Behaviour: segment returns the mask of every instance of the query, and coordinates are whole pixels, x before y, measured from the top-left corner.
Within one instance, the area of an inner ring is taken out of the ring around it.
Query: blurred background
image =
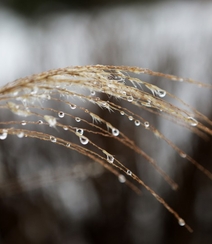
[[[61,148],[59,151],[52,145],[31,140],[27,141],[8,139],[0,142],[0,182],[1,186],[0,205],[0,243],[6,244],[43,243],[61,244],[122,243],[130,244],[149,243],[203,243],[207,244],[212,243],[212,183],[185,160],[174,153],[172,149],[156,138],[136,132],[132,126],[127,127],[116,117],[115,122],[121,129],[134,136],[135,141],[154,158],[158,160],[160,164],[181,186],[177,192],[172,191],[166,184],[155,176],[154,170],[146,166],[141,167],[141,158],[130,151],[121,156],[121,147],[114,153],[122,157],[122,161],[160,194],[194,229],[194,234],[188,233],[186,229],[179,226],[176,220],[148,193],[142,189],[142,196],[138,196],[125,185],[120,183],[117,178],[93,162],[88,161],[79,155]],[[211,63],[212,57],[212,1],[181,1],[103,0],[55,1],[0,0],[0,86],[18,78],[50,69],[76,65],[103,64],[137,66],[185,77],[190,77],[203,82],[211,83],[212,75]],[[154,117],[146,117],[151,121],[170,139],[208,169],[212,170],[212,143],[204,141],[180,128],[176,129],[172,124]],[[147,81],[156,82],[163,88],[177,95],[212,119],[211,105],[212,99],[209,91],[192,86],[186,86],[146,76]],[[7,115],[0,114],[1,119]]]

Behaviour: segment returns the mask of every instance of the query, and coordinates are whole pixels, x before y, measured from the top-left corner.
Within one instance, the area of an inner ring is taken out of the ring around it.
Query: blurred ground
[[[212,243],[212,184],[208,179],[178,156],[174,154],[170,148],[159,141],[137,133],[133,127],[123,128],[125,123],[121,121],[114,121],[128,133],[135,136],[135,140],[151,154],[180,184],[180,190],[174,193],[156,176],[152,169],[139,166],[141,158],[128,151],[122,160],[133,169],[170,203],[187,221],[193,227],[195,232],[191,234],[177,224],[175,219],[148,193],[144,191],[142,196],[138,196],[113,176],[91,162],[91,169],[84,166],[85,159],[64,149],[57,150],[53,145],[32,141],[16,141],[11,138],[0,143],[1,183],[6,189],[2,195],[0,203],[0,243],[65,243],[81,244],[94,243],[193,243]],[[212,34],[212,3],[208,1],[184,2],[179,1],[142,3],[138,1],[133,5],[121,5],[118,0],[116,5],[95,7],[96,1],[88,9],[66,3],[60,4],[55,1],[54,5],[45,4],[34,6],[23,4],[12,9],[13,1],[4,1],[0,8],[0,84],[3,85],[17,78],[54,68],[76,65],[97,64],[130,65],[151,68],[152,70],[179,75],[210,83],[212,78],[211,67],[212,52],[211,48]],[[178,130],[169,123],[155,118],[154,123],[171,139],[207,168],[212,170],[211,143],[202,141],[182,130]],[[176,85],[166,81],[147,77],[146,80],[160,83],[161,87],[179,96],[211,118],[211,96],[210,92],[191,86]],[[31,174],[39,179],[30,185],[28,178],[32,179]],[[120,156],[120,149],[115,153]],[[48,177],[51,184],[46,184]],[[78,172],[73,176],[73,170]],[[7,116],[1,113],[1,117]]]

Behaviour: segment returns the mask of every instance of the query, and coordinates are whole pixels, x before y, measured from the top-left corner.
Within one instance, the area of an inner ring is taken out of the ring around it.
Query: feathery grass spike
[[[117,176],[118,180],[127,185],[138,194],[141,192],[135,184],[137,183],[141,185],[148,191],[177,219],[180,226],[184,226],[191,232],[192,230],[185,222],[160,196],[129,169],[121,163],[113,153],[98,145],[99,136],[102,140],[109,138],[114,141],[114,147],[118,142],[139,154],[151,164],[173,189],[177,189],[177,185],[157,164],[151,157],[140,148],[122,131],[109,121],[109,115],[117,113],[123,117],[128,118],[128,123],[132,121],[139,131],[145,128],[172,147],[181,157],[185,158],[211,179],[212,179],[212,174],[206,169],[175,145],[141,116],[142,112],[134,112],[128,106],[135,107],[141,111],[143,109],[149,112],[168,119],[184,127],[194,133],[204,138],[206,134],[212,136],[212,131],[206,124],[212,125],[212,121],[174,95],[157,86],[144,81],[137,78],[138,74],[143,74],[160,77],[174,81],[184,82],[211,89],[211,85],[198,82],[191,79],[185,79],[175,76],[152,71],[148,69],[135,67],[94,65],[95,66],[78,66],[52,70],[24,78],[19,79],[0,88],[0,109],[12,112],[15,120],[6,119],[0,122],[0,139],[4,140],[10,135],[15,135],[20,138],[29,137],[51,142],[65,147],[69,150],[74,150],[97,162]],[[178,107],[164,99],[168,97],[178,101],[184,108]],[[102,109],[105,115],[104,117],[91,109],[92,106]],[[78,143],[72,139],[77,136],[79,139]],[[90,117],[83,118],[87,113]],[[58,106],[64,110],[57,110]],[[64,133],[59,134],[62,128]],[[67,133],[66,139],[62,137]],[[80,128],[74,126],[80,124]],[[57,130],[51,130],[52,127]],[[41,131],[42,127],[46,129]]]

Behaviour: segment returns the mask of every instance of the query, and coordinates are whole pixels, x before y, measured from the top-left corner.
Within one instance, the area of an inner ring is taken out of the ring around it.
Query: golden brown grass
[[[137,146],[135,142],[107,119],[107,113],[117,113],[128,118],[129,123],[134,123],[135,127],[151,131],[157,137],[163,140],[175,150],[180,156],[185,158],[211,179],[212,179],[212,173],[207,170],[180,148],[167,138],[158,130],[141,116],[139,112],[133,112],[134,110],[129,108],[128,104],[132,107],[137,107],[140,111],[145,110],[175,122],[201,137],[205,138],[212,133],[210,128],[212,121],[177,97],[159,87],[139,79],[139,74],[144,74],[169,79],[173,81],[190,83],[210,90],[212,86],[189,79],[185,79],[170,75],[154,72],[148,69],[133,67],[124,67],[95,65],[97,66],[83,66],[69,67],[62,69],[52,70],[20,79],[8,84],[0,89],[0,105],[1,113],[7,111],[11,114],[10,119],[6,119],[0,122],[1,126],[0,131],[0,139],[4,140],[9,135],[15,135],[19,137],[29,137],[47,141],[60,145],[84,155],[103,166],[117,176],[120,182],[125,183],[137,193],[140,194],[139,184],[146,188],[169,212],[175,216],[181,226],[185,226],[189,231],[193,231],[178,214],[160,196],[135,174],[128,168],[114,155],[101,146],[96,138],[101,136],[102,140],[112,139],[114,145],[117,143],[124,145],[143,157],[156,169],[173,189],[176,190],[178,186],[158,165],[154,159]],[[100,116],[96,110],[91,109],[91,105],[102,108],[104,112],[104,117]],[[176,101],[182,106],[176,106],[165,98],[169,98],[176,102]],[[68,135],[64,137],[61,131],[65,131]],[[10,120],[13,113],[15,120]]]

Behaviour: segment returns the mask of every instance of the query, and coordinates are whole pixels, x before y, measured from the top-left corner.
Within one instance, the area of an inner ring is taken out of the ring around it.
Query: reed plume
[[[113,141],[114,145],[118,144],[130,149],[148,161],[152,166],[167,182],[175,191],[178,187],[177,183],[160,167],[155,160],[137,145],[135,141],[114,125],[109,119],[110,114],[115,113],[128,119],[128,123],[133,123],[138,130],[148,130],[158,138],[164,141],[178,153],[181,157],[185,158],[212,180],[212,174],[191,157],[181,148],[177,146],[142,116],[142,110],[161,116],[182,126],[201,137],[206,138],[212,135],[211,125],[212,121],[177,97],[160,87],[144,81],[139,78],[139,73],[167,79],[177,82],[183,82],[211,89],[212,86],[191,80],[152,71],[148,69],[134,67],[93,65],[95,66],[78,66],[52,70],[20,79],[8,84],[0,89],[0,107],[2,115],[6,111],[14,120],[1,118],[0,125],[0,139],[4,140],[10,135],[14,135],[20,138],[26,137],[39,139],[65,147],[69,150],[74,150],[100,164],[117,176],[120,182],[124,183],[137,193],[140,194],[139,184],[145,188],[177,219],[179,224],[186,227],[189,231],[193,231],[178,214],[151,188],[130,169],[123,164],[120,159],[106,148],[102,147],[97,138]],[[102,109],[104,116],[100,115],[95,108],[95,106]],[[176,106],[170,100],[179,102],[180,106]],[[136,112],[130,107],[135,107],[141,112]]]

